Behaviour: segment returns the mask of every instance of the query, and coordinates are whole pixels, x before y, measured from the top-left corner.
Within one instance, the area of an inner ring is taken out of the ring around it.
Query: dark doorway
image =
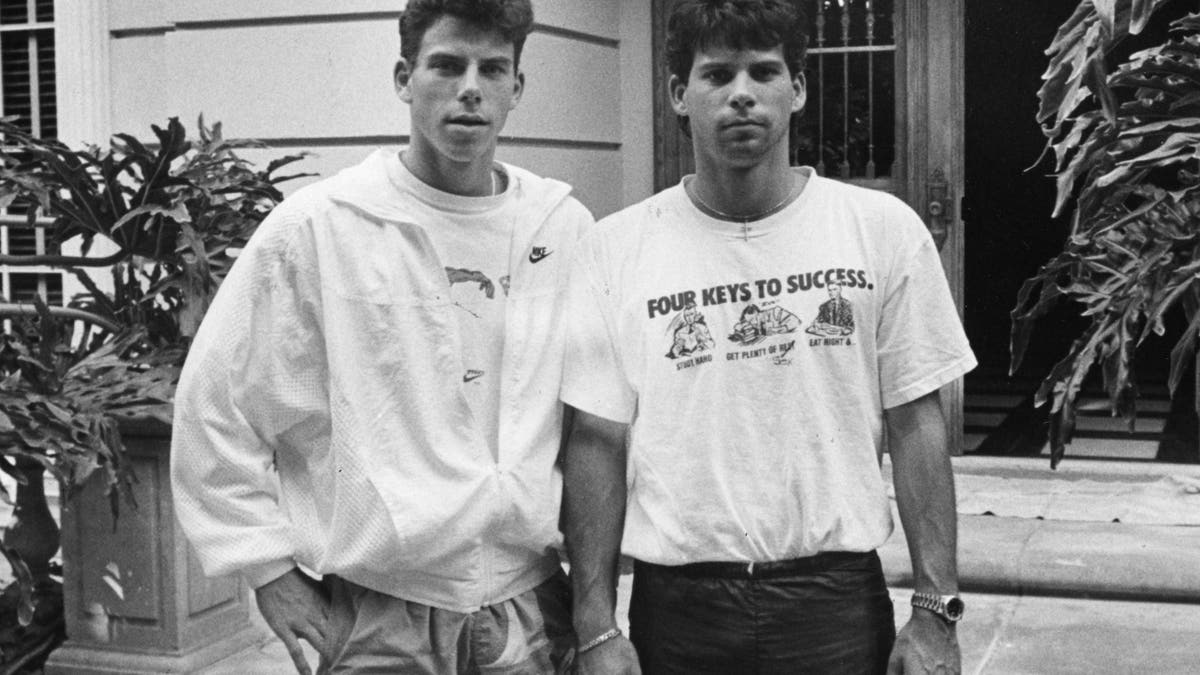
[[[1059,26],[1074,11],[1075,0],[1027,0],[1021,3],[968,2],[965,48],[966,153],[966,199],[963,206],[966,231],[964,316],[966,329],[982,366],[989,370],[1007,370],[1009,350],[1009,314],[1021,284],[1059,249],[1070,226],[1064,217],[1053,221],[1050,217],[1055,197],[1053,180],[1047,175],[1052,166],[1044,161],[1031,171],[1047,142],[1035,120],[1038,103],[1036,95],[1047,60],[1044,53]],[[1031,346],[1024,371],[1041,374],[1069,344],[1071,316],[1054,317],[1063,327],[1039,326],[1038,340]]]

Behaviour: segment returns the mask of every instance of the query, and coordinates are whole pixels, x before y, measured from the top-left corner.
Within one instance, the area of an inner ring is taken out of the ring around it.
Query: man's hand
[[[898,634],[888,665],[887,675],[961,675],[961,656],[955,628],[933,614],[914,607],[912,618]]]
[[[583,654],[576,657],[573,668],[574,675],[642,675],[634,645],[623,635],[607,641]]]
[[[330,603],[319,583],[293,567],[288,573],[254,590],[259,610],[271,630],[280,638],[300,675],[313,675],[299,642],[301,638],[307,640],[325,659],[331,656],[325,653],[327,647],[327,634]]]

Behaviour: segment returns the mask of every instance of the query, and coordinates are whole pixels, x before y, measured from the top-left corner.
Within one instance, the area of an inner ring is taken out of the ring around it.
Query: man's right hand
[[[300,675],[313,675],[299,642],[301,638],[307,640],[325,659],[331,656],[326,654],[329,618],[330,602],[319,582],[307,576],[298,569],[294,568],[287,573],[255,590],[259,610],[271,630],[280,638]]]
[[[622,635],[601,644],[583,654],[576,657],[572,672],[576,675],[642,675],[636,651],[631,641]]]

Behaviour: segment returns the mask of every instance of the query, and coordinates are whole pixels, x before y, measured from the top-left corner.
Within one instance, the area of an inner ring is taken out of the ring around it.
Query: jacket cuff
[[[289,559],[265,563],[243,569],[242,575],[252,589],[257,589],[281,577],[285,574],[296,568],[295,562]]]

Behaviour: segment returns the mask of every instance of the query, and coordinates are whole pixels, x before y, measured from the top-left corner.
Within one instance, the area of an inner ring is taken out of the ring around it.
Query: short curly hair
[[[444,16],[452,16],[483,29],[498,31],[505,39],[514,45],[514,70],[519,67],[519,61],[526,38],[533,28],[534,17],[530,0],[410,0],[399,18],[400,46],[400,56],[410,63],[415,63],[425,34],[431,26]]]
[[[685,83],[688,79],[697,50],[718,46],[727,46],[736,49],[754,49],[767,50],[782,44],[785,61],[793,76],[802,73],[807,45],[807,19],[797,0],[677,0],[670,13],[667,30],[666,57],[669,71]]]

